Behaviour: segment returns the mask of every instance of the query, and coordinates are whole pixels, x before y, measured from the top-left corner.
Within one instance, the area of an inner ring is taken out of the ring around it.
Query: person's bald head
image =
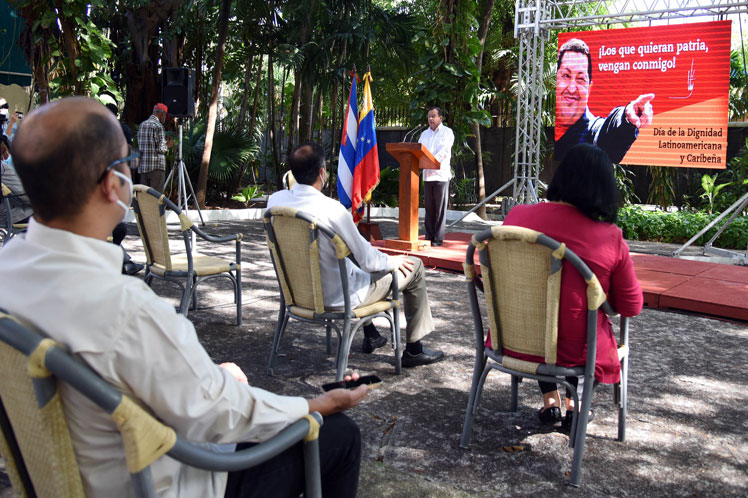
[[[126,153],[127,145],[119,123],[108,109],[94,100],[83,97],[69,97],[38,107],[22,121],[11,146],[15,168],[31,201],[36,216],[45,222],[57,218],[67,218],[80,213],[96,187],[106,165],[122,157]]]

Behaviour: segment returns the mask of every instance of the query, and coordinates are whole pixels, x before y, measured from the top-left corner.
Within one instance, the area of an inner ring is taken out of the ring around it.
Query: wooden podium
[[[414,251],[422,250],[430,245],[430,241],[418,240],[418,231],[419,185],[419,169],[439,169],[440,164],[422,143],[386,143],[386,151],[398,160],[400,173],[399,190],[399,239],[385,239],[385,246],[394,249]]]

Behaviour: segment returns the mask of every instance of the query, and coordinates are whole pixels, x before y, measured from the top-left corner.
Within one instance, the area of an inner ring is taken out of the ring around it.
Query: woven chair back
[[[272,217],[272,226],[277,244],[279,271],[279,278],[284,280],[284,290],[291,294],[284,296],[288,304],[321,312],[325,311],[322,294],[319,257],[319,247],[318,232],[314,224],[296,217],[277,215]]]
[[[144,247],[149,265],[157,265],[171,271],[172,265],[166,221],[166,209],[161,199],[140,186],[136,186],[134,194],[136,206],[135,212],[138,227]]]
[[[13,429],[14,434],[37,496],[74,497],[84,496],[82,483],[61,401],[59,392],[56,388],[56,381],[52,378],[36,380],[50,385],[45,386],[52,394],[45,400],[39,400],[35,394],[35,389],[29,373],[28,358],[7,344],[0,342],[0,392],[0,396]],[[17,490],[19,484],[13,483]]]
[[[481,272],[484,277],[487,307],[493,343],[516,352],[543,358],[547,364],[556,364],[558,310],[560,295],[561,264],[553,264],[553,251],[546,246],[522,240],[499,240],[490,238],[481,253]]]

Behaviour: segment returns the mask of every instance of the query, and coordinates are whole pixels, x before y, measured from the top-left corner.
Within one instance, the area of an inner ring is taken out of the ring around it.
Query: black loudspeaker
[[[168,108],[168,115],[176,117],[193,117],[195,113],[194,86],[194,70],[189,68],[173,67],[171,68],[165,68],[162,77],[162,90],[163,102]]]

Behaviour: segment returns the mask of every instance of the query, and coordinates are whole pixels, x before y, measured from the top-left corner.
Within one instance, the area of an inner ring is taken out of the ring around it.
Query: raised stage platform
[[[744,321],[748,321],[748,267],[672,258],[645,254],[632,253],[635,269],[643,290],[645,305],[652,308],[678,310]],[[441,247],[433,247],[417,252],[399,251],[385,248],[383,240],[372,242],[383,252],[391,254],[402,254],[407,253],[420,258],[428,267],[449,271],[461,272],[468,243],[472,237],[471,233],[454,232],[446,234],[446,239]]]

